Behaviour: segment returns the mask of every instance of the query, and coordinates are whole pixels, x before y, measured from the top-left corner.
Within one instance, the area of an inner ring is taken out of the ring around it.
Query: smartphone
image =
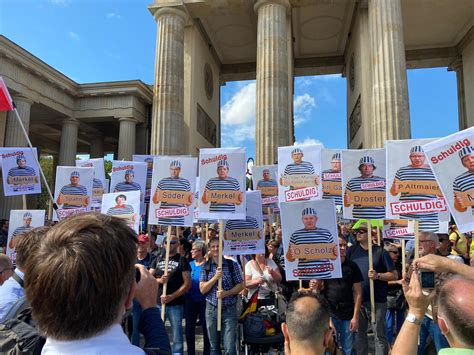
[[[434,272],[430,271],[425,271],[421,270],[420,273],[420,277],[421,287],[424,289],[434,289],[435,285],[435,276]]]

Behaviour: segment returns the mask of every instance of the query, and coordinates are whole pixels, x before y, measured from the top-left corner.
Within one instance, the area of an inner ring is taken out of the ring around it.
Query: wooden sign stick
[[[224,220],[220,220],[219,227],[219,246],[218,263],[218,267],[222,269],[222,262],[223,254],[222,256],[223,244],[224,224]],[[218,304],[217,325],[217,331],[221,331],[222,313],[222,299],[218,297]],[[218,281],[218,291],[222,291],[222,276]]]
[[[415,242],[414,240],[415,245],[414,254],[414,258],[417,259],[419,258],[419,221],[415,220],[414,223],[414,230]]]
[[[165,260],[165,264],[164,275],[168,275],[169,252],[170,254],[170,239],[172,231],[172,226],[168,226],[166,248]],[[161,304],[161,317],[164,323],[165,319],[165,304]],[[163,290],[162,295],[166,295],[167,289],[167,283],[163,283]]]
[[[367,224],[368,232],[368,248],[369,266],[369,270],[374,268],[373,267],[372,238],[372,227],[371,220],[368,220],[368,226]],[[375,321],[375,305],[374,284],[374,280],[370,279],[369,283],[370,291],[371,314],[371,321],[374,325]]]

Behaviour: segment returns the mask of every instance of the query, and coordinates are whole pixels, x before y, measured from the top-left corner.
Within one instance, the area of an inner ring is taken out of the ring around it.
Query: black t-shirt
[[[331,315],[333,315],[342,320],[348,320],[352,319],[354,308],[353,288],[353,284],[361,282],[363,278],[358,266],[353,262],[346,258],[344,262],[341,264],[342,272],[342,278],[324,280],[324,287],[323,294],[327,300],[330,306]]]
[[[147,253],[146,257],[145,258],[140,260],[140,259],[137,258],[137,264],[139,264],[143,265],[146,269],[150,269],[150,266],[154,263],[155,259],[150,253]]]
[[[167,286],[167,295],[172,294],[182,286],[184,282],[182,274],[184,272],[191,272],[191,269],[189,263],[186,258],[182,257],[178,254],[177,254],[169,258],[168,265],[168,274],[169,276]],[[160,278],[164,274],[165,264],[165,256],[161,256],[156,258],[154,262],[150,268],[155,269],[155,278]],[[171,306],[176,305],[183,305],[185,302],[185,298],[184,293],[183,295],[175,299],[167,304],[167,305]],[[160,297],[162,293],[163,289],[163,285],[160,284],[158,292],[158,304],[161,304]]]
[[[368,250],[363,249],[359,244],[348,249],[346,257],[357,264],[362,274],[363,280],[362,284],[363,302],[370,302],[370,284],[368,276],[369,265]],[[373,260],[373,269],[378,273],[383,273],[393,271],[395,268],[393,263],[388,253],[381,248],[375,245],[372,246]],[[384,303],[387,299],[387,282],[379,280],[374,280],[374,294],[376,303]]]

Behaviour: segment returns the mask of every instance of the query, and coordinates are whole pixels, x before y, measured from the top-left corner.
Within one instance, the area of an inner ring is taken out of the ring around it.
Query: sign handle
[[[219,246],[218,263],[218,267],[222,269],[222,262],[223,254],[222,256],[223,244],[224,224],[224,220],[220,220],[219,231]],[[222,299],[218,297],[218,304],[217,325],[217,331],[221,331],[222,313]],[[218,291],[222,291],[222,276],[218,281]]]
[[[402,263],[402,278],[406,271],[406,255],[405,242],[406,242],[403,238],[401,241]]]
[[[369,266],[369,270],[374,268],[373,267],[373,263],[372,242],[372,221],[368,219],[368,248]],[[370,288],[370,292],[371,314],[371,321],[374,325],[375,321],[375,305],[374,284],[374,280],[370,278],[369,284]]]
[[[166,235],[167,240],[166,245],[165,264],[164,275],[168,275],[169,252],[170,254],[170,239],[172,231],[172,226],[168,226],[167,237]],[[166,304],[161,304],[161,317],[164,323],[165,319],[165,310]],[[167,291],[167,283],[163,283],[163,290],[162,295],[166,295]]]
[[[414,222],[414,231],[415,241],[414,258],[417,259],[419,258],[419,222],[420,221],[416,220]]]

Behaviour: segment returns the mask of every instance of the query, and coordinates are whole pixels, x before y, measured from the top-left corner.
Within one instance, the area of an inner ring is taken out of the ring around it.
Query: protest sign
[[[32,149],[25,147],[13,148],[9,147],[7,148],[0,148],[1,163],[3,179],[3,188],[5,196],[10,196],[32,194],[37,194],[41,193],[41,186],[39,172],[39,168],[35,158],[37,155],[37,148]]]
[[[334,201],[336,206],[341,206],[341,209],[343,204],[342,197],[342,189],[341,156],[341,150],[327,149],[322,149],[322,171],[321,175],[322,183],[323,199],[329,199]]]
[[[93,175],[93,168],[89,167],[80,167],[58,166],[56,173],[56,185],[54,198],[58,207],[57,214],[53,214],[53,219],[57,221],[57,215],[62,219],[70,215],[86,212],[90,210],[91,199],[92,197]]]
[[[76,160],[76,167],[93,167],[93,180],[92,197],[91,208],[94,209],[100,208],[102,201],[102,195],[107,192],[105,175],[104,162],[104,158],[92,158],[94,159],[80,160]]]
[[[192,226],[194,218],[194,197],[197,166],[197,162],[196,158],[186,157],[161,156],[154,159],[153,168],[152,193],[149,210],[149,224],[155,224],[173,226]]]
[[[285,253],[285,264],[286,280],[292,280],[341,278],[341,268],[337,227],[334,200],[320,200],[302,202],[280,203],[284,253]]]
[[[11,210],[10,214],[6,255],[11,257],[10,258],[15,265],[16,255],[15,244],[18,236],[24,233],[29,231],[34,228],[44,226],[45,216],[45,210]]]
[[[100,213],[122,219],[127,225],[138,233],[139,232],[140,212],[140,191],[131,191],[127,192],[121,192],[104,194]]]
[[[153,161],[156,156],[157,158],[157,155],[143,155],[135,154],[132,156],[132,160],[138,162],[143,162],[147,164],[146,177],[146,184],[144,203],[149,204],[150,202],[151,189],[152,183],[153,165]]]
[[[449,221],[449,214],[447,206],[432,170],[428,163],[421,146],[435,140],[432,139],[414,139],[412,140],[390,140],[386,142],[387,166],[387,181],[388,185],[386,193],[387,197],[386,202],[386,215],[388,219],[407,219],[419,221],[419,230],[424,231],[439,232],[440,225],[439,221]]]
[[[200,194],[199,203],[199,218],[206,219],[246,219],[245,209],[246,207],[245,196],[246,183],[245,176],[245,148],[219,148],[217,149],[201,149],[199,160]]]
[[[316,145],[300,146],[278,147],[278,166],[279,188],[279,202],[287,202],[307,200],[316,200],[322,198],[322,188],[320,179],[321,165],[321,155],[322,145]]]
[[[113,161],[112,166],[110,192],[140,191],[140,200],[143,204],[146,190],[147,168],[147,164],[143,162],[125,161]],[[145,213],[144,208],[141,212]]]
[[[224,229],[223,254],[228,255],[265,254],[265,238],[263,228],[261,193],[258,191],[246,191],[246,220],[227,220]]]
[[[278,165],[269,165],[265,166],[252,166],[252,173],[253,187],[255,191],[260,191],[261,193],[262,204],[263,208],[271,207],[272,208],[277,206],[278,200],[278,186],[277,177]]]
[[[342,172],[342,183],[344,192],[343,199],[343,217],[349,219],[381,219],[385,218],[386,193],[386,183],[385,176],[386,172],[385,161],[385,149],[369,149],[367,150],[344,150],[341,152]]]
[[[474,127],[472,127],[424,145],[422,147],[428,159],[428,161],[434,173],[444,198],[460,232],[468,232],[474,230]]]

